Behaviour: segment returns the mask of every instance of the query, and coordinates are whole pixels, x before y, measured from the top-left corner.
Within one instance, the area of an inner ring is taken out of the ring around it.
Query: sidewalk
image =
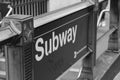
[[[112,80],[114,79],[109,79],[107,78],[113,74],[107,74],[107,73],[111,68],[112,64],[113,66],[114,64],[118,58],[119,56],[120,58],[119,54],[111,52],[106,52],[108,51],[105,52],[97,59],[95,68],[94,69],[94,80]],[[114,71],[113,72],[114,74]],[[107,76],[106,77],[106,75],[107,75]]]
[[[119,78],[120,76],[118,78],[117,76],[117,75],[120,71],[120,55],[118,54],[116,55],[119,55],[117,58],[112,64],[109,68],[105,73],[103,77],[102,76],[101,80],[112,80],[117,79],[120,80]],[[117,77],[117,78],[116,78],[116,77]]]

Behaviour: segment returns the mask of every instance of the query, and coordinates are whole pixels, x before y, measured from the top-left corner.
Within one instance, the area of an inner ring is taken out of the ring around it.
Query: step
[[[5,66],[6,68],[5,62],[5,58],[3,57],[1,58],[0,59],[0,71],[5,71]]]
[[[6,77],[6,72],[4,71],[0,71],[0,80],[3,79],[7,78]]]
[[[0,79],[1,80],[7,80],[5,79]]]
[[[5,58],[3,57],[1,57],[0,60],[0,62],[5,62]]]
[[[83,67],[82,72],[87,73],[91,73],[92,71],[92,69],[87,67]]]
[[[0,78],[0,80],[7,80],[4,78]]]

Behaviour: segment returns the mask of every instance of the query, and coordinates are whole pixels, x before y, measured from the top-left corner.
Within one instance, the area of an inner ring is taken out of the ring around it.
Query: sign
[[[41,37],[37,39],[35,45],[35,50],[39,53],[35,55],[35,57],[36,61],[40,61],[45,57],[43,56],[48,56],[61,48],[70,43],[74,44],[76,40],[76,36],[77,30],[78,25],[74,25],[76,26],[70,27],[66,30],[62,32],[57,35],[56,36],[56,31],[52,30],[51,32],[53,32],[49,34],[51,34],[51,37],[47,40],[46,41]],[[41,45],[42,46],[39,45],[40,43]],[[64,26],[59,26],[62,27]]]
[[[86,54],[88,50],[87,47],[88,37],[89,19],[90,13],[89,8],[84,8],[86,9],[81,10],[69,15],[56,20],[43,25],[36,28],[35,27],[35,31],[34,42],[35,40],[34,47],[34,52],[33,56],[34,60],[34,80],[54,80],[58,77],[66,70],[72,65],[79,59]]]

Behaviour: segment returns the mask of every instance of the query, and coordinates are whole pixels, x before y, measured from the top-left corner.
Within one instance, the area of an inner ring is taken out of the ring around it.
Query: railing
[[[47,7],[48,9],[48,0],[1,0],[4,1],[10,2],[10,4],[13,8],[12,14],[20,14],[31,15],[35,16],[40,15],[47,12],[48,11]]]

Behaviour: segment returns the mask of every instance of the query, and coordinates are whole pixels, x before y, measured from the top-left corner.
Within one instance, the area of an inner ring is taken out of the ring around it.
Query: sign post
[[[32,17],[28,15],[12,15],[10,16],[6,18],[4,18],[8,21],[13,21],[14,26],[14,30],[12,26],[12,29],[13,31],[16,30],[19,32],[20,32],[20,34],[15,36],[11,37],[8,42],[10,43],[7,44],[6,42],[5,46],[5,50],[6,64],[6,77],[7,79],[5,80],[23,80],[27,79],[26,80],[30,79],[32,80],[33,75],[32,72],[33,72],[32,65],[33,67],[32,62],[32,58],[33,46],[32,48],[33,42],[33,17]],[[6,32],[7,34],[7,31]]]

